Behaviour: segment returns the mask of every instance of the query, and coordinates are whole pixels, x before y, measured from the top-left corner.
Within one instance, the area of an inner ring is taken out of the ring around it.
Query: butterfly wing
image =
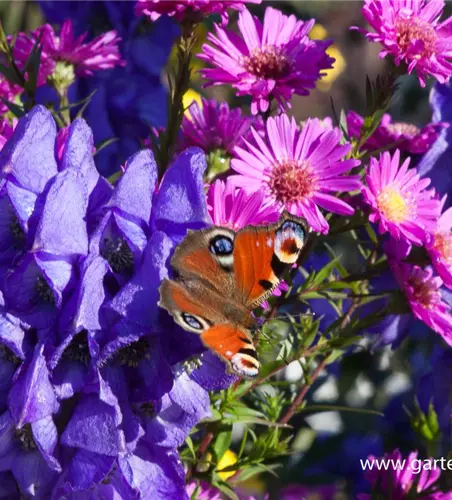
[[[237,233],[234,243],[233,259],[235,282],[241,296],[241,301],[247,308],[252,309],[271,293],[280,281],[284,272],[296,262],[304,245],[307,233],[306,221],[285,212],[277,223],[264,227],[247,227]]]
[[[249,331],[232,321],[240,316],[241,312],[230,309],[234,304],[226,305],[226,315],[224,310],[225,300],[214,292],[205,289],[203,285],[197,282],[188,282],[183,285],[175,281],[164,280],[160,288],[160,300],[159,305],[168,311],[179,325],[187,330],[200,335],[201,339],[206,347],[210,349],[226,362],[233,372],[243,377],[251,378],[257,376],[259,369],[259,364]]]

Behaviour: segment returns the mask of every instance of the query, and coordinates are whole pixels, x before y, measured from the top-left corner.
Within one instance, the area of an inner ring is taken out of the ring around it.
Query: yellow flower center
[[[398,188],[393,186],[386,186],[377,197],[378,208],[389,222],[399,223],[407,219],[410,212],[410,207]]]
[[[444,260],[448,265],[452,265],[452,232],[444,232],[442,233],[435,233],[434,238],[433,246],[438,252],[441,256],[442,260]]]

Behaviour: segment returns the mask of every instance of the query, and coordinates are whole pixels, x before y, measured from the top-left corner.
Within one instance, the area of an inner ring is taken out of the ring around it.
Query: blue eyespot
[[[211,240],[210,245],[210,252],[216,255],[223,256],[231,255],[233,251],[233,240],[225,236],[217,236]]]
[[[204,329],[201,323],[193,316],[186,313],[182,313],[182,317],[185,323],[190,327],[194,329],[200,330]]]
[[[306,235],[304,229],[301,225],[296,222],[292,221],[285,221],[281,227],[282,231],[290,230],[294,232],[298,238],[299,238],[303,241],[304,240]]]

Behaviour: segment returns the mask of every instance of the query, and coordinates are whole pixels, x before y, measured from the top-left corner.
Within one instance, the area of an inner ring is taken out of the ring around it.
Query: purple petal
[[[18,427],[22,427],[26,423],[32,423],[51,415],[58,410],[58,405],[53,388],[49,380],[49,374],[43,353],[44,345],[38,345],[30,362],[22,367],[21,373],[11,389],[8,400],[8,404],[12,419]]]
[[[151,449],[142,445],[136,450],[134,454],[127,455],[119,458],[119,466],[128,484],[133,488],[137,488],[141,493],[142,500],[153,500],[161,498],[184,500],[189,500],[185,490],[185,474],[180,460],[176,451],[168,450],[164,448],[156,447]]]
[[[19,498],[20,494],[17,488],[17,485],[12,474],[9,472],[0,472],[0,498],[8,499]]]
[[[226,389],[237,380],[237,376],[226,374],[226,365],[215,355],[211,351],[207,351],[201,355],[201,359],[202,363],[201,367],[193,371],[190,376],[192,379],[204,389],[208,391],[216,391]]]
[[[94,144],[92,130],[82,118],[78,118],[70,125],[68,136],[64,148],[61,163],[61,170],[69,169],[82,174],[87,186],[87,194],[90,196],[99,180],[99,174],[96,168],[93,156],[93,152]]]
[[[21,327],[18,319],[8,314],[4,316],[0,316],[0,344],[1,344],[7,347],[17,356],[22,359],[25,359],[25,354],[30,348],[28,341],[25,338],[25,332]]]
[[[57,174],[57,164],[55,159],[54,150],[56,135],[56,126],[50,111],[42,106],[36,106],[24,117],[20,119],[12,136],[0,153],[0,169],[3,175],[11,177],[22,187],[36,194],[41,193],[50,179]]]
[[[61,467],[59,463],[53,455],[56,446],[58,441],[58,434],[57,429],[52,417],[48,416],[31,424],[34,440],[47,464],[51,469],[61,473]]]
[[[109,306],[112,309],[121,316],[127,317],[128,321],[151,328],[155,329],[156,317],[159,311],[157,304],[159,297],[159,293],[158,289],[162,279],[168,277],[168,272],[166,267],[167,261],[173,245],[170,239],[162,232],[156,232],[150,239],[145,249],[143,257],[143,262],[141,266],[130,281],[114,298]]]
[[[83,389],[86,383],[88,368],[83,364],[77,361],[64,359],[64,362],[58,363],[52,374],[52,382],[56,396],[61,400],[70,398]]]
[[[114,457],[111,456],[101,455],[84,450],[78,450],[72,459],[68,468],[67,477],[72,487],[76,490],[90,489],[94,484],[103,481],[113,467],[114,461]]]
[[[33,247],[33,251],[39,251],[58,256],[65,256],[72,257],[78,255],[86,255],[88,251],[88,238],[85,220],[87,205],[87,190],[85,182],[81,175],[71,170],[66,170],[57,175],[48,192],[40,221],[37,230]]]
[[[176,380],[170,393],[169,394],[170,399],[177,404],[188,413],[194,415],[198,415],[198,419],[210,416],[210,400],[207,391],[190,378],[186,372],[183,372]]]
[[[154,230],[162,231],[179,243],[185,236],[187,229],[199,229],[206,226],[210,220],[208,214],[204,190],[203,176],[207,166],[205,156],[202,149],[193,147],[188,149],[179,155],[174,162],[166,172],[154,202],[152,217],[152,226]]]
[[[56,473],[48,467],[46,462],[38,451],[18,453],[13,462],[12,467],[12,471],[22,493],[27,493],[34,496],[39,492],[40,498],[46,498],[46,489],[48,491],[47,487],[54,478]]]
[[[157,180],[157,166],[151,151],[147,149],[138,152],[128,160],[125,172],[116,186],[108,207],[119,209],[147,226],[149,223],[151,214],[152,200],[156,186]]]
[[[22,228],[27,229],[29,220],[34,211],[37,199],[37,195],[17,185],[12,182],[8,182],[6,188],[9,199],[14,209],[16,215],[22,224]]]
[[[96,396],[88,396],[79,402],[61,438],[61,443],[67,446],[79,448],[103,455],[112,456],[116,456],[121,450],[120,438],[115,420],[114,409],[101,401]]]

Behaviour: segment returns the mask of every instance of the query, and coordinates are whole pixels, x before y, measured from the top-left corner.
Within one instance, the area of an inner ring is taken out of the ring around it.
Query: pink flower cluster
[[[379,233],[389,233],[392,239],[387,246],[387,250],[390,266],[415,316],[441,335],[448,344],[452,346],[452,308],[443,298],[442,286],[452,288],[452,210],[448,210],[440,215],[446,199],[440,201],[434,189],[429,189],[430,179],[420,177],[415,168],[409,168],[410,159],[405,160],[400,166],[400,151],[396,150],[393,156],[386,152],[380,155],[379,159],[372,158],[366,176],[366,185],[363,189],[363,197],[370,210],[369,220],[378,224]],[[410,252],[412,244],[425,247],[431,258],[433,267],[422,268],[404,261]],[[434,275],[433,269],[440,275]]]
[[[28,34],[20,33],[16,38],[14,49],[15,60],[19,67],[24,68],[26,63],[33,48],[39,41],[42,47],[41,61],[38,81],[38,85],[44,85],[50,76],[54,74],[58,62],[64,63],[68,66],[72,66],[76,75],[82,77],[91,76],[96,71],[108,69],[124,64],[119,49],[120,39],[115,31],[106,32],[89,42],[85,42],[86,33],[76,37],[73,30],[72,22],[68,20],[63,23],[58,36],[53,27],[47,24]]]
[[[167,15],[176,19],[181,22],[186,18],[198,20],[206,16],[214,14],[221,14],[224,25],[228,20],[227,11],[228,8],[239,11],[243,10],[245,3],[261,3],[261,0],[228,0],[224,1],[208,0],[181,0],[177,1],[171,0],[138,0],[135,9],[136,16],[148,16],[153,22],[163,15]]]

